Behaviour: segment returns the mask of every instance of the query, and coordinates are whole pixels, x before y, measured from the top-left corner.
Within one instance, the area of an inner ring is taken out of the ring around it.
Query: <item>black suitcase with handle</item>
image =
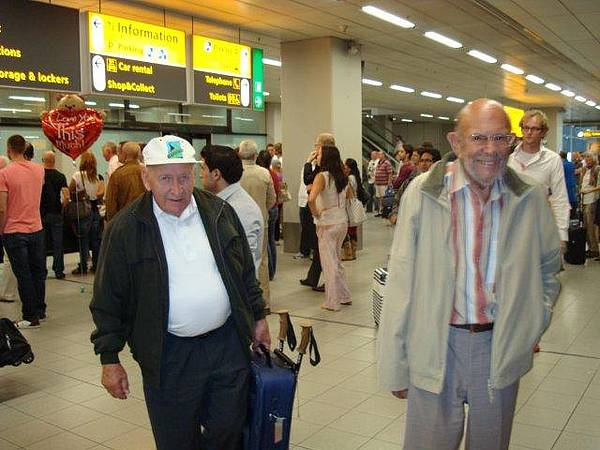
[[[579,206],[572,219],[570,222],[568,233],[568,238],[567,249],[564,255],[564,259],[567,263],[575,265],[581,265],[585,264],[586,258],[586,229],[583,222],[583,215],[581,209],[582,199],[580,197]]]

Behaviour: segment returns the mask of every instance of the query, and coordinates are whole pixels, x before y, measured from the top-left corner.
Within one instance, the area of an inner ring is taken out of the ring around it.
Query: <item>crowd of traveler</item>
[[[543,111],[526,111],[519,124],[524,136],[517,141],[500,103],[482,98],[462,109],[455,130],[447,135],[452,150],[443,156],[429,141],[417,147],[399,141],[393,154],[373,150],[368,161],[343,160],[332,133],[320,133],[301,170],[298,197],[300,240],[298,259],[312,259],[307,275],[299,283],[325,295],[321,308],[332,313],[352,304],[352,296],[342,261],[357,259],[358,226],[349,223],[348,203],[356,197],[373,216],[386,218],[395,228],[380,335],[380,382],[398,398],[408,398],[406,445],[410,448],[429,442],[459,442],[463,431],[463,402],[478,410],[467,429],[467,440],[476,449],[491,441],[500,449],[508,446],[519,378],[530,369],[533,350],[547,326],[560,288],[555,276],[560,269],[571,222],[580,216],[586,226],[587,257],[599,260],[600,172],[597,153],[560,155],[542,145],[549,126]],[[37,328],[47,317],[45,294],[47,244],[51,245],[52,269],[56,279],[65,279],[63,237],[66,224],[78,241],[79,262],[72,275],[95,274],[91,311],[96,328],[91,337],[102,364],[102,383],[113,397],[124,399],[129,396],[129,380],[117,357],[127,341],[141,367],[146,401],[157,446],[236,448],[246,413],[239,403],[248,390],[247,350],[271,343],[266,320],[272,304],[269,285],[277,275],[277,247],[282,236],[283,204],[291,199],[284,174],[282,144],[269,144],[260,152],[256,142],[244,139],[237,148],[207,144],[197,160],[195,150],[186,140],[169,135],[141,144],[135,142],[105,143],[101,150],[109,170],[102,176],[93,152],[84,152],[70,181],[57,168],[53,151],[43,153],[43,166],[32,162],[34,148],[16,134],[7,140],[8,159],[0,157],[0,227],[5,265],[0,301],[16,301],[15,288],[23,306],[18,328]],[[62,211],[72,203],[89,205],[89,212],[67,224]],[[503,324],[516,323],[525,312],[531,319],[518,326],[517,340]],[[501,233],[509,221],[527,247]],[[434,284],[428,278],[432,265],[443,268]],[[198,165],[203,189],[194,189],[194,167]],[[445,250],[431,244],[446,231]],[[498,288],[509,308],[497,309]],[[524,265],[537,273],[533,278],[518,272]],[[480,351],[474,353],[467,337],[472,333]],[[183,386],[187,387],[185,398],[171,399]],[[194,281],[202,278],[204,290],[193,289]],[[503,278],[496,280],[497,266],[504,267]],[[447,392],[461,392],[462,398],[454,399]],[[197,410],[213,411],[198,418]],[[520,289],[508,288],[508,279]]]

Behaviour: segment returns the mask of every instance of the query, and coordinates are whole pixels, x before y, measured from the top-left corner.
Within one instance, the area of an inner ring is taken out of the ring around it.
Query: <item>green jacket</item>
[[[127,342],[134,358],[140,365],[145,382],[155,386],[160,385],[160,369],[164,337],[167,331],[169,304],[168,273],[167,262],[158,224],[153,212],[152,192],[147,192],[115,216],[108,225],[104,233],[94,285],[94,292],[90,307],[96,328],[91,335],[96,354],[100,354],[101,364],[119,363],[118,354]],[[248,349],[253,335],[255,321],[265,318],[263,295],[255,275],[255,268],[243,227],[231,206],[217,197],[204,191],[194,190],[193,194],[219,270],[229,296],[232,314],[243,348]],[[202,280],[198,279],[198,289],[202,289]]]
[[[443,160],[410,183],[402,200],[389,262],[384,304],[378,339],[379,380],[384,389],[394,391],[408,388],[410,384],[433,393],[441,393],[446,370],[449,330],[455,287],[455,271],[452,245],[450,204],[443,180],[446,168]],[[514,383],[532,367],[534,347],[549,324],[553,306],[561,289],[556,276],[561,264],[558,229],[544,192],[507,167],[504,179],[507,188],[498,235],[498,244],[495,301],[497,305],[492,341],[490,377],[487,381],[490,393]]]

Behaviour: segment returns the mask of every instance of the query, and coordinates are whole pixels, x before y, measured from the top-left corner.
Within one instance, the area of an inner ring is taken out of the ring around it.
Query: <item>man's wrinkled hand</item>
[[[129,384],[127,374],[125,370],[119,362],[115,364],[107,364],[102,366],[102,378],[101,380],[102,384],[114,398],[123,399],[123,400],[127,398],[129,394]]]
[[[408,389],[405,389],[397,391],[392,391],[392,395],[400,399],[406,399],[408,394]]]
[[[253,350],[257,350],[259,343],[263,345],[268,349],[270,349],[271,341],[268,325],[266,319],[262,319],[256,322],[254,330],[252,346]]]

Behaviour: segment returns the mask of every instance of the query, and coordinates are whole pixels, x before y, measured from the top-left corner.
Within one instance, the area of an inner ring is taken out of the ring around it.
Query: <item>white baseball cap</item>
[[[154,138],[149,141],[144,148],[143,153],[144,165],[151,165],[199,163],[195,158],[195,151],[192,145],[186,140],[176,136],[170,135]]]

